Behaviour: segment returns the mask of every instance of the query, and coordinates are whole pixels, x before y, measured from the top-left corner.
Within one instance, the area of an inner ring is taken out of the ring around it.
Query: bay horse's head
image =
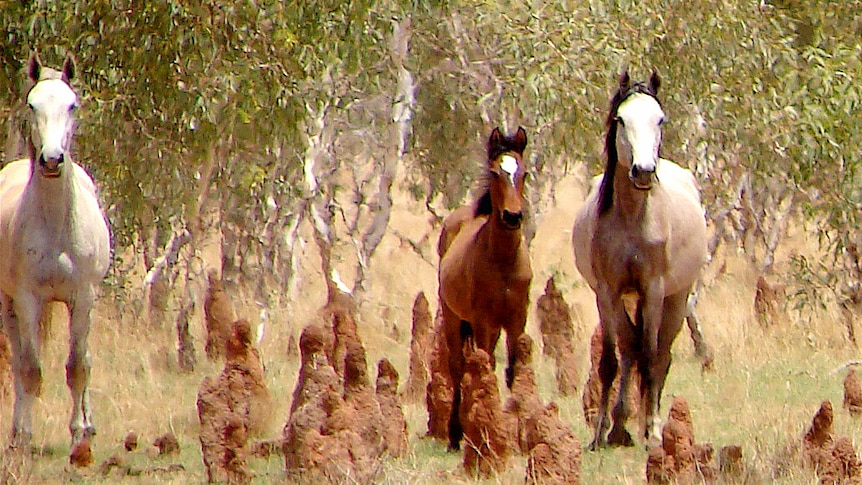
[[[514,136],[504,136],[498,127],[493,130],[487,143],[488,158],[487,163],[488,176],[487,185],[487,192],[483,195],[477,208],[477,215],[486,214],[492,217],[498,217],[505,228],[512,230],[520,229],[523,218],[523,205],[524,185],[526,174],[524,164],[523,155],[527,142],[526,131],[520,126]]]
[[[29,145],[30,157],[34,172],[38,171],[44,178],[55,178],[60,176],[68,153],[74,126],[74,112],[79,99],[69,83],[74,76],[75,66],[71,57],[67,57],[62,70],[58,71],[42,66],[37,54],[33,53],[30,58],[28,68],[28,76],[34,83],[27,95],[27,102],[33,114],[33,119]]]

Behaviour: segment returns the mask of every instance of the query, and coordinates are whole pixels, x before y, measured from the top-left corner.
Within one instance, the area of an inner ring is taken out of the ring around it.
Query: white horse
[[[14,445],[27,444],[32,436],[31,413],[33,402],[40,395],[42,380],[38,326],[47,303],[57,301],[66,303],[70,324],[70,348],[66,368],[67,384],[71,392],[73,408],[69,427],[73,444],[94,434],[89,399],[90,360],[87,343],[96,289],[107,272],[111,256],[109,228],[99,204],[94,182],[81,166],[71,160],[69,149],[74,123],[73,113],[78,101],[70,82],[74,74],[74,62],[68,57],[61,72],[42,66],[35,53],[29,60],[28,75],[34,83],[26,98],[32,113],[32,127],[29,139],[29,158],[12,162],[0,171],[0,317],[12,350],[15,382],[15,399],[12,436]]]
[[[605,145],[607,162],[604,175],[594,179],[593,189],[576,219],[573,230],[573,246],[577,268],[595,292],[603,334],[603,348],[599,368],[602,390],[592,449],[608,445],[632,445],[632,439],[624,427],[631,410],[626,409],[629,375],[635,363],[641,375],[641,400],[646,416],[645,435],[652,444],[661,441],[660,399],[670,364],[670,349],[686,315],[688,297],[707,259],[706,223],[697,184],[691,172],[659,156],[664,113],[656,97],[660,82],[655,72],[647,83],[632,83],[627,72],[622,75],[608,115]],[[608,417],[609,391],[619,369],[621,377],[621,391],[613,411],[613,427],[606,436],[610,423]],[[620,363],[614,354],[618,344]]]

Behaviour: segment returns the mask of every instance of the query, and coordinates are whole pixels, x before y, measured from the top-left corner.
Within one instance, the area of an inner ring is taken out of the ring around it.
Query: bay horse
[[[464,372],[463,344],[468,338],[492,357],[502,329],[506,331],[508,363],[506,370],[506,383],[511,388],[517,340],[524,332],[532,272],[529,255],[521,230],[525,202],[524,198],[525,166],[523,155],[527,142],[526,131],[520,127],[514,135],[505,137],[497,127],[492,132],[487,143],[487,161],[479,198],[470,205],[457,209],[445,219],[438,243],[439,266],[438,289],[443,318],[443,329],[449,350],[449,366],[454,391],[453,408],[449,423],[449,449],[459,450],[463,432],[460,421],[461,383]]]
[[[591,449],[612,445],[632,446],[633,442],[624,425],[631,411],[626,408],[627,396],[621,391],[613,410],[613,429],[607,416],[611,386],[618,370],[621,376],[621,390],[628,390],[628,380],[635,362],[641,377],[641,401],[646,419],[644,433],[648,446],[661,440],[660,399],[670,365],[672,344],[687,313],[687,299],[708,257],[705,213],[700,201],[699,187],[691,172],[660,156],[664,113],[657,97],[661,79],[654,71],[648,82],[633,82],[626,70],[620,75],[618,88],[611,100],[605,139],[606,166],[603,174],[594,178],[592,191],[575,219],[572,240],[576,266],[595,293],[603,337],[603,348],[599,368],[602,390]],[[614,353],[618,344],[620,353],[620,363]]]
[[[31,412],[34,400],[40,395],[42,379],[39,324],[48,302],[63,301],[68,309],[70,330],[69,355],[66,364],[66,381],[71,393],[73,408],[69,427],[73,444],[94,434],[89,397],[90,360],[87,343],[96,289],[107,272],[111,250],[108,224],[99,205],[95,184],[85,170],[72,160],[69,150],[78,98],[70,83],[75,70],[73,59],[68,56],[61,71],[43,67],[35,52],[29,59],[28,74],[33,83],[25,98],[32,112],[31,131],[28,139],[29,158],[12,162],[0,170],[0,317],[12,350],[15,391],[12,438],[13,446],[27,444],[32,437]]]

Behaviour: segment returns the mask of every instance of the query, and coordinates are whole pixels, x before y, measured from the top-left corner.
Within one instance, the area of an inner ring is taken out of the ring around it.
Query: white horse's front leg
[[[94,301],[93,290],[87,290],[78,294],[74,301],[69,303],[70,335],[70,351],[66,366],[67,384],[70,390],[73,404],[71,419],[69,427],[73,445],[82,439],[95,435],[95,429],[92,423],[89,401],[89,384],[91,364],[88,349],[88,336],[91,324],[91,309]]]
[[[40,301],[31,295],[21,294],[14,301],[7,294],[0,294],[0,308],[2,308],[2,321],[12,352],[12,364],[15,383],[15,399],[13,417],[13,444],[18,445],[28,444],[32,435],[31,413],[34,401],[41,394],[42,375],[38,352],[39,347],[38,336],[38,323],[41,317],[42,305]]]

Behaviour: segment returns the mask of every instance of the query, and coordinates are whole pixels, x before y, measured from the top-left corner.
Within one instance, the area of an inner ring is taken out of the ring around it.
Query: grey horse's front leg
[[[68,304],[70,324],[70,346],[69,355],[66,365],[66,380],[71,394],[73,405],[72,413],[69,427],[73,444],[95,435],[95,429],[93,425],[89,400],[89,385],[91,366],[88,348],[88,339],[91,323],[91,309],[95,300],[91,289],[78,295],[76,299]]]

